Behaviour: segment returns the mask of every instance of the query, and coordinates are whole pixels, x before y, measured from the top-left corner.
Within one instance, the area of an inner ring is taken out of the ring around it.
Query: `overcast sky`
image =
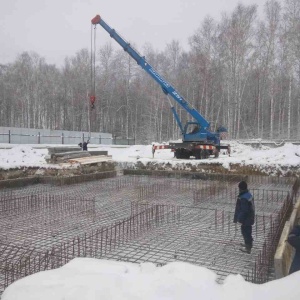
[[[261,11],[266,0],[146,0],[11,0],[0,0],[0,64],[13,62],[18,54],[24,51],[35,51],[41,56],[46,58],[47,63],[62,64],[66,56],[73,55],[82,48],[90,48],[90,39],[91,19],[98,13],[104,20],[127,40],[136,45],[137,49],[141,51],[142,46],[148,41],[156,50],[163,50],[166,44],[174,39],[180,41],[184,49],[188,49],[188,37],[192,35],[207,15],[211,16],[215,19],[219,19],[222,12],[231,12],[239,2],[246,4],[257,4]],[[97,33],[97,47],[101,47],[110,39],[107,33],[99,26]]]

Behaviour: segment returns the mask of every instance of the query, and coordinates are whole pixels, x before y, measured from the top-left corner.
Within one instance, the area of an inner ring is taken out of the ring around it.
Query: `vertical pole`
[[[217,230],[217,209],[215,209],[215,230]]]
[[[84,138],[84,133],[82,133],[82,145],[81,149],[83,152],[83,148]]]
[[[64,144],[64,133],[62,131],[61,139],[61,143]]]
[[[9,145],[11,142],[11,131],[9,129],[9,134],[8,132],[9,138]]]
[[[40,144],[40,132],[38,132],[38,144]]]

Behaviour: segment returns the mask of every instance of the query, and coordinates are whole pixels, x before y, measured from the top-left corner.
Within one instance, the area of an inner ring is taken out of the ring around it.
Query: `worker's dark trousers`
[[[244,239],[245,244],[246,246],[246,248],[250,248],[251,249],[253,245],[252,230],[252,226],[250,225],[241,225],[241,232]]]

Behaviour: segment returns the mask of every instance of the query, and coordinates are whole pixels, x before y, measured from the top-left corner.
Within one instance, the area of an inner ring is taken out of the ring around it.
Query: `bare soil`
[[[100,164],[86,165],[75,168],[65,168],[61,169],[53,168],[24,168],[5,170],[0,170],[0,180],[4,180],[34,177],[36,176],[41,177],[67,177],[115,170],[119,168],[148,170],[155,171],[171,171],[194,172],[208,173],[229,174],[260,175],[287,177],[300,177],[300,167],[286,167],[276,168],[276,166],[271,166],[261,169],[256,166],[247,166],[236,164],[231,164],[229,168],[225,168],[220,164],[206,164],[202,162],[196,165],[189,163],[178,164],[174,166],[169,163],[164,163],[150,162],[145,165],[141,161],[134,164],[127,164],[120,166],[113,162],[106,162]]]
[[[100,172],[109,171],[115,170],[115,163],[111,162],[104,162],[97,164],[80,166],[76,168],[73,167],[60,169],[56,168],[23,168],[4,170],[0,170],[0,180],[4,180],[24,178],[33,177],[37,176],[40,177],[68,177],[87,174],[91,174]]]
[[[150,162],[145,165],[141,162],[137,162],[135,166],[136,169],[152,170],[156,170],[177,171],[210,173],[227,174],[234,174],[257,175],[273,176],[288,177],[300,177],[300,167],[282,167],[272,166],[260,168],[256,166],[236,164],[230,164],[228,168],[224,168],[222,164],[213,163],[206,164],[202,162],[196,165],[189,163],[173,165],[169,163],[162,163]]]

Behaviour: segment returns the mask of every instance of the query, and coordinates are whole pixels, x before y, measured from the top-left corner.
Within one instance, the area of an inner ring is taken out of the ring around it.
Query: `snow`
[[[151,263],[136,264],[125,262],[101,260],[89,258],[75,258],[63,267],[54,270],[44,271],[31,275],[13,283],[3,293],[2,300],[92,300],[100,299],[105,300],[187,300],[237,300],[241,299],[246,300],[278,300],[286,299],[293,300],[298,300],[300,296],[300,291],[297,287],[300,279],[300,271],[281,279],[273,281],[260,285],[246,282],[241,275],[229,275],[223,284],[216,283],[217,274],[205,268],[181,262],[172,262],[160,268]]]
[[[222,151],[219,158],[212,157],[205,160],[179,160],[175,158],[173,153],[169,149],[157,150],[153,158],[152,152],[152,145],[117,146],[115,145],[89,145],[88,150],[95,151],[106,150],[113,160],[121,164],[134,164],[138,162],[145,165],[150,162],[155,163],[164,163],[174,167],[183,164],[195,165],[204,164],[212,164],[219,163],[225,168],[230,169],[231,165],[238,164],[245,166],[251,166],[270,175],[276,175],[276,170],[280,170],[283,175],[292,168],[300,168],[300,145],[295,145],[287,143],[280,147],[274,148],[263,146],[259,149],[255,149],[249,145],[242,144],[235,141],[230,141],[231,153],[230,157]],[[6,169],[28,167],[53,168],[61,168],[57,165],[46,164],[45,156],[49,153],[46,145],[18,145],[14,146],[7,144],[1,144],[0,155],[0,169]]]
[[[120,149],[111,149],[103,146],[102,150],[108,150],[113,157],[114,160],[120,162],[134,162],[138,161],[144,164],[151,162],[170,164],[172,166],[183,164],[197,165],[202,164],[211,164],[220,163],[224,168],[229,169],[231,165],[237,164],[245,166],[252,166],[270,175],[276,174],[276,170],[280,170],[281,174],[285,174],[291,168],[300,167],[300,146],[289,143],[277,148],[272,148],[264,146],[260,149],[256,149],[249,145],[245,145],[237,142],[230,142],[231,148],[231,153],[230,158],[223,150],[218,158],[211,157],[208,159],[199,161],[194,159],[186,160],[179,160],[175,158],[173,153],[169,149],[156,150],[153,160],[151,145],[143,146],[133,146],[120,152]]]
[[[86,258],[76,258],[61,268],[37,273],[24,278],[13,283],[3,293],[1,300],[33,300],[37,299],[50,300],[88,300],[92,299],[113,300],[126,299],[135,300],[139,299],[148,300],[194,299],[233,300],[241,299],[246,300],[255,299],[259,300],[300,299],[300,291],[297,287],[300,280],[300,271],[281,279],[259,285],[247,282],[241,275],[231,275],[226,278],[223,284],[216,284],[217,275],[213,271],[186,263],[172,262],[160,268],[151,263],[135,264],[126,262],[101,260]],[[108,145],[89,145],[89,151],[107,150],[114,160],[120,163],[133,163],[140,162],[146,165],[149,161],[169,163],[174,166],[182,163],[199,164],[220,163],[225,167],[229,168],[231,164],[251,165],[261,169],[267,169],[271,167],[280,169],[284,167],[288,169],[300,166],[300,145],[286,144],[277,148],[264,147],[257,149],[235,142],[231,142],[232,153],[230,157],[226,154],[221,154],[219,158],[211,158],[203,161],[191,160],[176,160],[170,150],[160,150],[155,152],[155,158],[152,157],[152,145],[137,145],[125,147]],[[55,166],[47,164],[45,160],[48,150],[45,145],[15,145],[1,144],[0,155],[0,169],[5,169],[29,167],[49,168]]]
[[[16,145],[11,148],[0,149],[0,169],[6,169],[26,167],[38,167],[46,165],[45,157],[48,153],[48,149],[35,149],[31,146],[23,145]]]

